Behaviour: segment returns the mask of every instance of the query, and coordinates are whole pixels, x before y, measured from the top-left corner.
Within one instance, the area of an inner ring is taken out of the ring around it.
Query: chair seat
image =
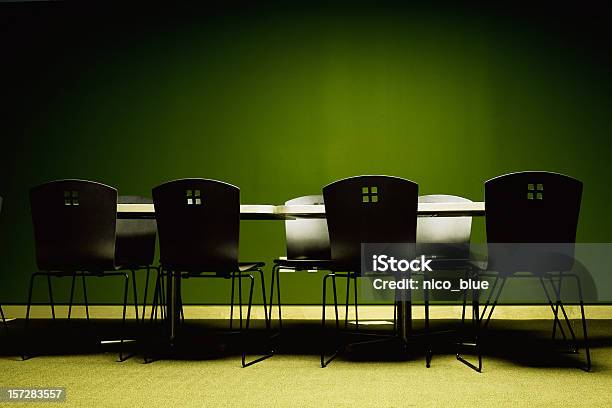
[[[239,270],[240,272],[244,272],[254,270],[265,266],[265,262],[239,262]]]
[[[277,266],[296,269],[297,270],[314,269],[312,268],[324,269],[328,269],[332,267],[334,261],[327,259],[294,259],[278,258],[273,261]]]
[[[246,272],[253,271],[265,266],[265,262],[239,262],[237,271],[205,271],[197,270],[185,271],[180,275],[184,278],[209,277],[217,277],[224,278],[228,279],[232,277],[233,272]]]
[[[154,266],[151,264],[135,264],[129,263],[125,262],[127,263],[118,263],[116,269],[121,270],[140,270],[149,268],[154,269]]]
[[[81,270],[48,270],[40,271],[40,272],[54,276],[60,277],[67,276],[71,276],[77,272],[80,276],[82,274],[86,276],[101,276],[107,273],[123,270],[125,268],[118,266],[109,266],[103,269],[95,268],[97,269]]]

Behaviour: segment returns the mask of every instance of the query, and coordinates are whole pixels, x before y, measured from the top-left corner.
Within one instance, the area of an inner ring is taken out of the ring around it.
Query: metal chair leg
[[[565,321],[568,328],[573,341],[576,343],[576,338],[575,334],[573,330],[573,326],[572,326],[564,306],[562,302],[558,304],[563,315]],[[559,321],[559,326],[560,324],[560,319]],[[576,344],[576,348],[578,347]]]
[[[154,291],[153,301],[152,301],[150,317],[150,323],[152,323],[154,318],[157,323],[158,311],[158,304],[160,300],[159,297],[160,287],[160,283],[161,275],[159,269],[157,274]]]
[[[272,357],[273,353],[270,352],[249,362],[246,361],[246,343],[244,340],[248,333],[250,326],[250,319],[252,307],[252,302],[254,286],[254,278],[252,274],[248,274],[247,276],[251,281],[249,293],[249,302],[247,310],[246,323],[246,328],[244,332],[241,331],[241,336],[243,345],[242,349],[242,353],[241,362],[243,368],[253,365],[266,359]],[[240,299],[240,303],[242,303],[242,299]],[[241,280],[242,276],[239,279]]]
[[[139,321],[138,299],[137,292],[137,288],[136,275],[135,270],[131,270],[132,281],[133,291],[133,295],[135,314],[137,324]]]
[[[266,298],[265,285],[264,275],[263,270],[259,269],[254,270],[259,273],[261,282],[262,300],[264,309],[264,313],[266,326],[266,330],[270,330],[270,318],[268,314],[267,302]]]
[[[326,297],[327,279],[332,278],[334,293],[336,316],[336,336],[338,336],[339,323],[337,311],[337,297],[335,289],[335,273],[329,273],[324,276],[323,281],[323,289],[322,312],[322,342],[320,358],[321,367],[324,368],[339,354],[338,348],[326,361],[325,356],[325,344],[326,322]]]
[[[126,272],[124,275],[125,279],[124,290],[122,321],[121,334],[120,344],[119,361],[122,362],[128,359],[132,355],[124,356],[123,351],[124,340],[125,336],[126,316],[127,305],[128,295],[129,280],[129,276]]]
[[[492,316],[494,310],[498,302],[500,296],[502,292],[504,286],[507,280],[507,278],[500,278],[501,282],[496,296],[495,297],[494,301],[490,308],[489,313],[485,321],[484,326],[486,328]],[[479,320],[480,321],[485,313],[484,314],[484,310]],[[485,308],[486,310],[486,305]]]
[[[280,269],[278,265],[274,265],[272,269],[270,299],[269,305],[268,312],[270,323],[271,324],[273,309],[274,297],[275,281],[278,281],[277,288],[278,317],[279,323],[279,331],[283,330],[282,329],[282,315],[280,289],[280,276],[278,270]]]
[[[5,315],[3,311],[1,304],[0,307],[0,313],[7,337],[9,335],[9,331],[8,324],[6,321]]]
[[[280,342],[278,342],[282,331],[282,318],[280,300],[280,292],[279,294],[278,311],[279,327],[278,331],[272,334],[271,329],[272,329],[272,325],[274,297],[274,284],[277,276],[277,272],[278,265],[273,265],[271,275],[270,300],[268,307],[268,319],[269,323],[267,329],[268,340],[272,340],[274,338],[278,339],[271,349],[271,353],[275,353],[275,349],[280,346]],[[280,291],[280,287],[278,287],[277,291]]]
[[[458,344],[459,347],[464,346],[468,346],[472,347],[476,350],[478,362],[478,366],[466,360],[459,351],[456,355],[457,360],[458,360],[467,366],[480,373],[482,372],[482,352],[480,342],[482,337],[480,332],[481,328],[480,324],[481,322],[481,315],[479,311],[479,290],[472,289],[472,317],[474,333],[474,343],[462,343]]]
[[[325,360],[325,349],[324,345],[326,320],[326,286],[327,280],[331,274],[326,274],[323,279],[323,285],[322,308],[322,343],[320,357],[320,362],[322,368],[326,367],[327,363]]]
[[[397,335],[397,307],[395,303],[393,303],[393,334],[396,335]]]
[[[482,372],[482,352],[480,343],[481,333],[480,334],[481,321],[478,317],[479,301],[479,292],[476,288],[473,295],[475,299],[474,304],[474,312],[476,317],[475,326],[475,346],[477,351],[478,359],[478,363],[477,372]]]
[[[242,273],[238,272],[238,278],[239,276],[238,283],[238,287],[239,307],[239,326],[241,332],[243,328],[243,323],[242,302],[242,285],[241,274]]]
[[[571,337],[574,344],[574,353],[578,353],[579,346],[574,332],[573,327],[566,312],[565,308],[561,300],[561,292],[562,272],[559,276],[559,283],[558,287],[554,284],[554,280],[550,277],[551,286],[555,289],[556,295],[556,300],[555,309],[558,315],[559,309],[560,309]],[[560,330],[563,335],[562,327],[560,319],[554,320],[558,323]],[[555,338],[554,329],[557,325],[553,323],[553,339]],[[566,338],[564,335],[564,341]]]
[[[424,289],[424,297],[425,319],[425,327],[426,349],[425,351],[426,355],[426,367],[430,369],[430,366],[433,354],[432,350],[429,326],[429,289]],[[424,281],[428,280],[428,275],[426,271],[423,271],[424,275],[423,277]]]
[[[558,306],[556,309],[554,304],[542,277],[538,279],[540,282],[542,287],[549,304],[554,316],[554,321],[559,323],[559,325],[558,323],[559,330],[562,335],[563,339],[566,340],[566,337],[565,332],[560,322],[559,322],[558,313]],[[553,340],[554,340],[556,336],[555,337],[554,330],[553,331]],[[558,326],[555,323],[554,327]],[[552,281],[550,285],[553,285]]]
[[[335,273],[332,277],[333,294],[334,302],[334,306],[336,322],[336,330],[339,330],[339,316],[338,309],[337,305],[338,305],[336,280],[336,276]]]
[[[282,311],[281,294],[280,273],[280,267],[277,267],[276,271],[277,289],[277,299],[278,307],[279,325],[279,329],[282,330]]]
[[[588,335],[587,329],[587,325],[584,308],[584,302],[581,282],[577,274],[570,274],[566,276],[573,277],[576,281],[578,289],[580,306],[581,314],[581,319],[583,331],[584,343],[585,352],[587,361],[587,365],[585,369],[587,372],[591,370],[592,366],[590,351]]]
[[[357,274],[353,272],[354,288],[354,303],[355,313],[356,331],[359,331],[359,327],[358,306],[358,300],[357,279]],[[350,276],[346,278],[350,280]]]
[[[86,282],[86,278],[85,273],[81,275],[83,293],[84,303],[85,303],[86,317],[87,322],[89,323],[90,319],[87,291]]]
[[[151,305],[151,309],[149,321],[149,325],[153,324],[154,320],[157,324],[158,312],[158,307],[161,300],[160,290],[161,286],[160,280],[162,280],[161,271],[161,267],[153,267],[157,272],[155,280],[155,284],[153,298]],[[149,359],[148,353],[147,353],[146,348],[143,357],[143,363],[146,364],[150,363],[154,361],[154,359]],[[144,322],[145,316],[143,311],[143,320]]]
[[[489,306],[490,306],[490,302],[497,286],[499,280],[499,276],[496,276],[492,286],[490,287],[489,292],[489,296],[488,296],[483,309],[480,316],[479,315],[479,320],[483,319]]]
[[[465,327],[465,315],[467,303],[467,296],[468,290],[464,288],[463,293],[462,311],[461,324],[462,322],[462,327]],[[469,272],[467,269],[464,274],[464,279],[468,279]]]
[[[47,275],[48,291],[50,304],[52,313],[52,318],[54,322],[56,318],[55,311],[53,296],[52,286],[51,281],[51,276],[47,272],[46,277]]]
[[[246,363],[246,343],[244,337],[248,331],[250,324],[250,317],[252,302],[253,290],[254,284],[254,280],[253,276],[249,274],[248,276],[251,281],[249,295],[249,301],[247,309],[246,323],[245,325],[246,327],[244,333],[242,330],[242,301],[241,280],[242,276],[240,276],[239,281],[240,303],[241,326],[242,350],[241,363],[243,368],[247,366]]]
[[[24,340],[23,342],[24,348],[22,351],[22,360],[28,359],[27,355],[27,351],[26,349],[29,341],[28,336],[29,322],[30,316],[30,312],[32,301],[32,297],[34,282],[36,276],[42,276],[42,273],[33,273],[30,279],[30,282],[28,296],[28,300],[25,319],[24,324],[23,334]]]
[[[245,330],[246,328],[247,332],[250,326],[250,318],[252,306],[252,302],[254,287],[254,279],[253,275],[249,274],[248,276],[251,282],[250,288],[249,291],[249,303],[247,309],[246,324]]]
[[[571,336],[574,343],[574,352],[577,353],[579,348],[577,342],[575,334],[572,326],[561,300],[561,290],[563,274],[561,271],[559,274],[559,282],[557,287],[554,282],[552,275],[549,278],[551,285],[555,291],[556,299],[554,312],[557,317],[560,309],[561,311]],[[562,326],[560,319],[556,318],[553,322],[552,337],[553,341],[556,337],[556,329],[558,324],[563,340],[567,340],[564,332]]]
[[[88,299],[86,281],[86,273],[82,273],[80,274],[82,286],[83,298],[85,308],[86,316],[86,326],[88,331],[88,335],[90,334],[91,326],[90,321],[90,317]],[[96,334],[95,338],[97,345],[100,347],[101,343],[99,339]],[[96,332],[94,329],[94,333]]]
[[[346,291],[345,314],[345,326],[344,324],[345,331],[348,327],[348,322],[349,308],[350,288],[350,284],[351,280],[347,279]]]
[[[167,316],[167,309],[166,304],[167,306],[166,291],[166,280],[164,277],[164,271],[163,266],[161,269],[160,288],[159,294],[160,298],[160,302],[159,302],[162,306],[160,310],[160,319],[165,320]],[[166,273],[171,273],[170,271],[166,271]]]
[[[230,332],[233,328],[233,315],[234,305],[235,285],[235,275],[236,274],[232,273],[231,278],[231,293],[230,314],[230,320],[229,324]]]
[[[179,303],[180,307],[180,311],[181,323],[184,324],[185,317],[183,305],[182,298],[182,291],[179,291],[178,296]]]
[[[145,315],[146,310],[147,300],[148,289],[150,277],[150,271],[151,267],[147,266],[146,270],[145,283],[145,287],[143,297],[142,314],[141,312],[142,318],[142,323],[144,323],[146,318],[146,313]]]
[[[555,307],[555,312],[554,310],[555,315],[558,315],[560,300],[561,283],[562,279],[562,275],[560,275],[559,280],[559,289],[558,291],[554,284],[552,278],[550,278],[551,285],[552,285],[555,290],[556,295],[557,295]],[[552,337],[553,341],[556,337],[556,329],[558,321],[558,319],[554,319],[553,322]],[[565,341],[565,337],[564,335],[564,339]]]
[[[69,320],[71,319],[71,315],[74,297],[74,292],[76,276],[77,276],[76,272],[74,272],[72,276],[71,285],[70,295],[69,302],[69,306],[67,318]]]

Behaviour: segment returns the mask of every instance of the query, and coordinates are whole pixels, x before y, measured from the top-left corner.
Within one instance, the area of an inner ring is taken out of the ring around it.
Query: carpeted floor
[[[66,334],[67,330],[41,323],[31,331],[32,343],[28,350],[38,353],[54,351],[59,354],[34,357],[24,361],[14,355],[25,345],[16,326],[8,340],[4,336],[0,339],[4,352],[0,359],[0,387],[67,387],[67,400],[59,406],[92,407],[221,407],[225,406],[248,407],[319,407],[323,406],[344,407],[477,406],[568,406],[612,407],[612,321],[595,320],[590,322],[593,368],[590,374],[577,368],[585,354],[571,355],[562,351],[563,347],[550,339],[551,321],[493,321],[486,339],[483,373],[477,373],[456,360],[449,334],[436,336],[431,369],[425,368],[422,338],[408,345],[409,353],[400,357],[394,344],[359,347],[340,356],[324,369],[320,368],[318,356],[320,331],[316,321],[284,322],[286,330],[279,341],[279,354],[247,368],[241,368],[236,341],[207,331],[221,322],[196,322],[187,324],[179,351],[172,360],[160,356],[151,364],[143,364],[141,353],[122,363],[116,362],[117,356],[112,350],[100,350],[86,341],[83,326],[74,328],[68,337],[57,336],[58,331]],[[113,335],[113,323],[99,322],[96,334]],[[442,331],[456,328],[455,323],[440,321],[433,328]],[[256,335],[252,349],[261,348],[261,328]],[[132,326],[131,337],[140,334]],[[64,354],[68,349],[79,354]]]

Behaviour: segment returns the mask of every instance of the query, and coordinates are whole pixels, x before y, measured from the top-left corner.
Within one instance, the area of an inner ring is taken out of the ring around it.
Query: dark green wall
[[[279,203],[296,196],[319,193],[323,185],[342,177],[361,174],[391,174],[418,181],[421,194],[447,193],[483,200],[483,181],[508,171],[539,169],[565,173],[585,181],[585,189],[578,239],[582,242],[606,242],[612,238],[612,223],[609,213],[610,140],[612,91],[609,51],[581,36],[578,27],[564,27],[555,18],[489,9],[448,7],[443,11],[421,7],[349,5],[280,7],[269,4],[257,7],[230,7],[211,10],[75,10],[65,5],[9,10],[1,6],[12,42],[8,46],[8,71],[2,74],[10,104],[2,130],[5,143],[1,195],[6,198],[0,219],[0,299],[5,303],[24,303],[29,273],[35,270],[32,231],[27,200],[29,187],[45,181],[62,178],[93,179],[117,187],[120,193],[149,195],[153,186],[178,177],[218,178],[241,187],[242,203]],[[244,221],[241,233],[241,258],[270,261],[284,251],[283,222]],[[320,275],[309,274],[283,280],[287,302],[319,303]],[[185,288],[187,302],[224,302],[229,294],[229,285],[189,281]],[[91,284],[92,297],[103,303],[119,298],[121,290],[108,284]],[[474,220],[474,241],[485,241],[483,219]]]

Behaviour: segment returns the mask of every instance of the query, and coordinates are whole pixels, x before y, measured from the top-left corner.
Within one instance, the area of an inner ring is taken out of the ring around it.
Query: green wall
[[[445,193],[483,200],[483,181],[506,172],[533,169],[562,172],[583,180],[585,185],[578,239],[582,242],[606,242],[612,238],[612,222],[609,215],[610,142],[612,89],[609,63],[600,59],[600,51],[567,43],[563,33],[534,21],[464,8],[442,12],[421,7],[327,6],[267,6],[219,9],[212,12],[134,13],[109,12],[99,19],[94,12],[47,8],[35,15],[26,11],[11,27],[16,37],[32,29],[35,33],[12,47],[12,77],[4,76],[14,103],[3,129],[8,142],[0,194],[6,198],[0,219],[0,299],[5,303],[25,302],[29,274],[35,270],[32,230],[29,214],[28,193],[29,187],[55,178],[93,179],[117,187],[121,194],[150,195],[152,186],[180,177],[216,178],[240,186],[242,203],[281,203],[290,198],[320,192],[322,186],[337,179],[358,174],[393,174],[419,182],[420,194]],[[270,261],[285,252],[282,221],[243,221],[241,227],[241,258]],[[284,279],[284,298],[291,303],[320,303],[320,275],[306,274]],[[230,286],[206,281],[185,284],[186,302],[226,302]],[[120,298],[121,288],[98,282],[90,284],[93,300],[109,303]],[[477,219],[473,229],[474,242],[485,242],[483,219]],[[44,300],[45,288],[41,286],[36,299]],[[68,288],[68,280],[57,286]]]

